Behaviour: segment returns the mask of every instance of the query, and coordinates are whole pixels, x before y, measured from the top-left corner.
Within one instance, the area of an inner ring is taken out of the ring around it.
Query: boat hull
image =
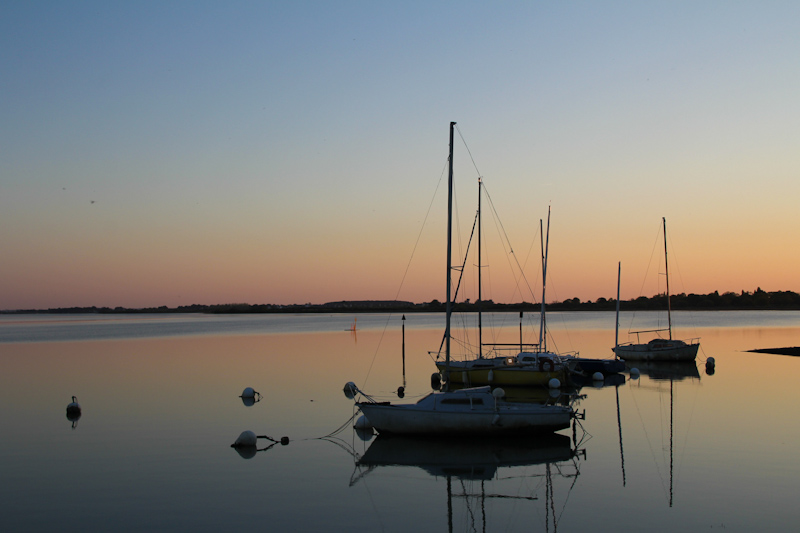
[[[451,362],[449,369],[449,383],[468,386],[482,386],[486,385],[499,386],[548,386],[551,379],[555,378],[565,384],[568,373],[566,368],[557,369],[552,371],[541,371],[535,366],[497,366],[477,368]],[[436,362],[437,369],[443,376],[447,370],[447,365],[443,362]]]
[[[699,347],[699,343],[686,343],[682,341],[652,341],[646,344],[632,344],[620,345],[613,349],[616,355],[620,358],[627,361],[691,361],[695,360]]]
[[[372,426],[381,433],[412,435],[475,435],[526,434],[557,431],[569,427],[572,416],[572,408],[559,405],[510,403],[495,400],[490,393],[480,397],[471,397],[468,390],[455,392],[431,394],[416,404],[397,404],[362,402],[357,404]]]

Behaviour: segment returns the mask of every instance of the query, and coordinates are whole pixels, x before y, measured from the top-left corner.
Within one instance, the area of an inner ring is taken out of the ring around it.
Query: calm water
[[[600,388],[584,387],[578,408],[587,416],[577,427],[538,441],[474,442],[363,441],[350,429],[353,404],[342,395],[343,383],[353,380],[364,390],[389,399],[403,382],[400,316],[358,315],[358,333],[348,332],[353,315],[165,316],[0,316],[0,399],[5,407],[0,414],[0,531],[230,531],[250,529],[280,531],[578,531],[789,531],[800,525],[800,491],[798,358],[748,353],[749,349],[800,345],[800,312],[712,312],[674,315],[680,337],[702,337],[697,366],[667,375],[646,367],[640,379]],[[547,315],[553,335],[550,346],[591,356],[609,357],[614,340],[614,313],[552,313]],[[428,353],[440,344],[443,321],[442,315],[408,315],[405,334],[407,401],[427,393],[433,366]],[[243,430],[290,440],[245,458],[229,446]],[[484,341],[518,342],[518,315],[497,315],[484,332]],[[75,394],[84,411],[75,425],[65,417],[65,408]],[[249,408],[238,397],[247,385],[262,393],[264,399]],[[634,317],[639,328],[657,325],[662,318],[644,313]],[[713,355],[717,372],[707,376],[702,362]],[[625,315],[619,320],[625,333],[633,317]]]

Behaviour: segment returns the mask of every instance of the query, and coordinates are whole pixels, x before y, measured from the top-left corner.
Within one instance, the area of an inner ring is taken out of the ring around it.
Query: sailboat
[[[664,239],[666,290],[668,328],[635,332],[638,342],[639,334],[644,333],[668,333],[666,340],[660,336],[646,343],[631,343],[617,344],[613,349],[616,356],[627,361],[651,360],[656,361],[693,361],[696,357],[699,346],[699,339],[689,339],[688,341],[673,339],[672,332],[671,310],[669,286],[669,273],[667,255],[667,238],[665,217],[662,217]],[[620,326],[617,321],[617,328]]]
[[[544,242],[544,230],[540,227],[542,238],[542,258],[543,274],[542,297],[539,340],[538,344],[524,344],[521,337],[519,344],[482,343],[482,324],[480,304],[481,300],[480,292],[482,287],[481,276],[481,233],[480,226],[481,216],[480,188],[483,183],[479,179],[478,216],[478,303],[478,353],[476,358],[460,361],[436,361],[436,367],[442,375],[449,370],[449,379],[451,383],[469,386],[481,385],[504,386],[549,386],[554,378],[560,384],[566,383],[572,369],[570,363],[572,359],[546,350],[545,300],[547,259],[547,252],[549,248],[549,224],[550,214],[548,210],[547,246]],[[518,347],[518,353],[484,358],[483,351],[484,345],[496,354],[504,350],[514,350]]]
[[[445,337],[445,390],[432,392],[413,404],[394,404],[376,401],[350,382],[344,388],[354,396],[359,394],[356,404],[369,422],[379,433],[450,436],[466,434],[492,435],[499,434],[524,434],[555,431],[568,428],[574,412],[571,406],[550,404],[509,402],[504,398],[505,394],[501,387],[494,390],[487,386],[454,390],[449,390],[451,372],[450,367],[450,335],[452,308],[451,290],[452,274],[453,147],[455,121],[451,122],[449,134],[448,211],[447,239],[446,314]]]

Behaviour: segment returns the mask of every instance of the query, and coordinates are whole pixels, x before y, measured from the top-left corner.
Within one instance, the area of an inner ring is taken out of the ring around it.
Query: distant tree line
[[[392,300],[384,301],[345,301],[316,304],[309,303],[286,305],[234,303],[208,305],[196,304],[171,308],[166,306],[143,308],[78,307],[31,310],[0,311],[0,313],[110,314],[129,313],[202,313],[225,314],[266,313],[339,313],[376,312],[445,312],[445,304],[437,300],[425,303],[416,303]],[[682,293],[670,296],[672,310],[800,310],[800,294],[790,291],[767,292],[759,288],[752,292],[743,291],[739,293],[727,292],[721,294],[717,291],[707,294]],[[459,312],[496,311],[538,311],[542,305],[534,302],[498,303],[488,300],[474,302],[466,301],[453,303],[453,310]],[[615,310],[617,300],[600,297],[595,301],[582,301],[578,298],[570,298],[560,302],[552,302],[545,305],[548,311],[586,311]],[[660,310],[666,308],[666,294],[620,301],[620,310]]]

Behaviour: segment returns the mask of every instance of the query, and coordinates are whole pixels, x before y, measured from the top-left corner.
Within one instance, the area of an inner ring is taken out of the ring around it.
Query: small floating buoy
[[[592,377],[594,381],[603,381],[604,379],[604,375],[600,372],[598,371],[594,373]]]
[[[561,387],[561,381],[556,378],[551,378],[548,383],[549,388],[553,389],[557,389]]]
[[[706,374],[710,376],[714,374],[715,372],[715,361],[714,357],[710,357],[708,358],[707,358],[705,366]]]
[[[246,387],[243,391],[240,397],[244,405],[249,407],[260,401],[262,397],[260,393],[256,391],[251,387]]]
[[[280,439],[280,444],[284,446],[288,445],[290,441],[290,439],[286,436],[285,436]]]
[[[438,373],[433,373],[431,376],[431,388],[435,390],[436,390],[440,389],[441,385],[441,375]]]
[[[81,408],[77,401],[76,396],[72,396],[72,401],[66,408],[67,417],[73,416],[74,417],[80,417],[81,413]]]
[[[357,386],[352,382],[347,382],[344,387],[343,391],[345,395],[348,399],[353,399],[355,396],[358,390]]]
[[[631,379],[638,379],[640,372],[638,368],[634,367],[630,369],[630,375]]]
[[[404,390],[405,390],[403,386],[399,386],[397,390],[397,396],[402,399],[403,397],[404,399]]]
[[[247,430],[242,432],[236,440],[231,446],[235,448],[243,447],[256,446],[257,438],[254,432]]]
[[[66,411],[66,417],[72,424],[72,429],[76,429],[77,422],[81,417],[81,407],[77,402],[75,396],[72,396],[72,402],[67,406]]]
[[[242,403],[247,407],[252,407],[257,402],[261,402],[261,393],[257,391],[253,390],[253,387],[246,387],[242,392],[242,394],[238,397],[242,399]]]

